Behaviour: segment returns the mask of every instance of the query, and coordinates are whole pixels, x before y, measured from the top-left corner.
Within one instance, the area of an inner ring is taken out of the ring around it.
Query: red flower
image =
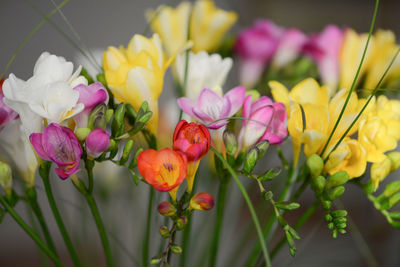
[[[174,196],[171,192],[171,195],[174,201],[176,200],[176,193],[178,187],[183,181],[186,176],[187,170],[187,163],[186,159],[183,155],[168,148],[165,148],[158,151],[152,149],[148,149],[140,153],[137,158],[138,167],[139,171],[146,181],[158,191],[170,191],[176,188]]]
[[[193,123],[189,123],[182,119],[177,125],[174,132],[173,139],[173,149],[180,152],[184,154],[189,162],[196,161],[202,158],[208,151],[210,147],[211,140],[210,135],[208,129],[204,125]]]

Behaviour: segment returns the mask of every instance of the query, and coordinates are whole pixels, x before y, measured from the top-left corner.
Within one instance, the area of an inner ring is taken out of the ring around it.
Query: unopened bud
[[[331,203],[332,205],[331,201],[327,200],[325,200],[321,202],[323,209],[328,210],[331,208]]]
[[[128,140],[125,145],[123,151],[123,153],[121,157],[120,162],[121,165],[125,164],[128,160],[131,152],[133,148],[134,143],[133,140]]]
[[[158,206],[158,210],[161,215],[166,216],[168,217],[173,216],[176,214],[176,209],[174,205],[167,201],[163,201],[165,202],[161,202]]]
[[[152,111],[147,111],[146,113],[139,117],[137,119],[138,122],[145,124],[150,120],[153,114]]]
[[[150,262],[150,264],[155,265],[156,265],[160,264],[163,258],[163,253],[161,253],[153,257],[152,258]]]
[[[259,152],[258,157],[259,159],[263,157],[267,151],[269,147],[270,143],[266,140],[264,140],[256,144],[256,148],[257,147],[259,151],[257,152]]]
[[[178,230],[182,230],[186,225],[188,221],[187,217],[183,216],[179,217],[176,221],[176,225]]]
[[[227,154],[233,156],[237,153],[238,147],[238,142],[236,136],[230,131],[229,130],[225,130],[223,134],[223,140],[225,145],[226,151]]]
[[[397,204],[400,200],[400,193],[397,193],[395,194],[389,198],[389,204],[390,208],[391,208]]]
[[[370,172],[371,180],[373,184],[374,188],[374,191],[376,191],[378,187],[380,182],[384,180],[390,172],[391,170],[392,161],[387,157],[383,161],[379,162],[376,162],[371,165]]]
[[[170,246],[171,251],[176,254],[181,254],[182,252],[182,248],[179,246],[175,244],[174,244]]]
[[[400,167],[400,152],[392,152],[387,154],[388,157],[391,162],[391,172],[395,171],[396,170]]]
[[[190,205],[189,205],[191,209],[200,210],[208,210],[212,209],[214,205],[214,201],[213,197],[209,194],[204,192],[200,193],[199,193],[193,196],[190,201]]]
[[[312,176],[312,177],[316,177],[320,175],[323,169],[324,165],[324,163],[321,157],[315,154],[313,154],[307,159],[306,164]]]
[[[7,164],[3,162],[0,161],[0,185],[6,193],[7,195],[11,195],[12,191],[12,172],[11,167]]]
[[[330,213],[334,218],[343,217],[347,216],[347,211],[345,210],[337,210],[333,211]]]
[[[109,123],[114,113],[114,110],[112,109],[107,109],[105,116],[106,120],[106,123]]]
[[[346,171],[340,171],[330,176],[327,181],[326,186],[327,189],[339,186],[345,184],[350,178]]]
[[[131,106],[133,105],[127,104],[126,105],[126,111],[127,115],[133,119],[136,119],[137,115],[137,113],[133,107]]]
[[[324,190],[325,189],[326,181],[325,177],[319,175],[312,181],[314,186],[314,189],[317,194],[321,194]]]
[[[265,193],[264,191],[262,195],[264,199],[268,201],[272,199],[273,195],[274,194],[270,191],[266,191]]]
[[[170,232],[167,226],[163,225],[165,226],[161,226],[159,229],[160,235],[164,238],[169,238],[170,236]]]
[[[300,204],[293,202],[292,203],[288,202],[277,202],[275,205],[277,208],[285,210],[292,210],[296,209],[300,207]]]
[[[345,188],[343,186],[339,186],[337,187],[336,187],[330,191],[328,195],[329,195],[329,197],[332,201],[340,197],[345,192]]]
[[[84,142],[86,138],[89,134],[91,131],[91,129],[89,128],[79,128],[75,130],[75,134],[77,138],[80,142]]]
[[[395,181],[387,185],[383,193],[384,196],[389,197],[391,196],[400,190],[400,181]]]
[[[105,129],[107,124],[105,115],[107,109],[105,104],[103,103],[94,108],[89,117],[88,121],[88,125],[87,127],[91,129],[100,128],[101,128]]]
[[[106,131],[104,129],[100,128],[95,128],[97,129],[92,130],[87,137],[85,142],[86,146],[86,149],[88,157],[93,159],[99,157],[103,152],[107,150],[110,145],[110,137]]]
[[[245,173],[251,173],[253,170],[257,162],[258,158],[259,152],[258,148],[254,147],[247,152],[247,153],[243,169]]]

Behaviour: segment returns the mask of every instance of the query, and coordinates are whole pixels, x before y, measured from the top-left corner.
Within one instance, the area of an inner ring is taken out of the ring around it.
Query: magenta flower
[[[190,99],[185,97],[179,98],[177,101],[181,109],[190,116],[210,129],[218,129],[226,125],[229,121],[221,119],[229,118],[239,111],[243,104],[245,96],[245,89],[242,85],[231,90],[223,96],[209,89],[205,88],[202,90],[196,101]]]
[[[88,86],[81,84],[73,88],[79,92],[79,98],[78,103],[84,103],[84,110],[80,113],[73,117],[78,127],[79,128],[87,127],[88,118],[93,109],[98,105],[102,103],[107,104],[109,99],[108,93],[104,87],[99,81]]]
[[[307,54],[317,62],[318,68],[323,84],[327,85],[329,89],[329,95],[333,95],[337,88],[339,76],[339,54],[341,49],[343,38],[343,31],[335,25],[329,25],[319,34],[312,35],[309,41],[306,45],[304,49],[306,54]]]
[[[239,34],[237,41],[235,45],[235,49],[242,61],[240,67],[241,67],[240,74],[240,81],[247,86],[251,87],[258,81],[265,67],[276,51],[278,47],[280,39],[284,33],[284,29],[267,20],[259,20],[250,28],[246,29]]]
[[[243,120],[242,124],[242,128],[239,134],[239,140],[241,148],[245,149],[261,141],[266,140],[271,144],[280,144],[287,135],[286,123],[287,117],[284,104],[277,102],[273,102],[269,97],[264,96],[252,103],[252,96],[247,96],[244,102],[242,112],[242,117],[249,119],[247,120]]]
[[[104,129],[100,128],[96,128],[90,132],[86,139],[86,145],[87,155],[91,158],[96,158],[98,157],[109,147],[110,143],[110,137],[109,135]]]
[[[303,51],[304,45],[308,42],[308,37],[298,29],[287,29],[281,37],[276,53],[273,57],[272,63],[276,68],[281,68],[290,63],[297,58],[300,52]]]
[[[55,123],[53,123],[44,129],[43,133],[34,133],[30,135],[30,140],[36,152],[43,160],[55,162],[58,166],[55,171],[61,179],[65,179],[80,170],[79,165],[82,152],[82,149],[75,135],[69,128],[61,126]]]
[[[1,92],[0,95],[0,130],[12,120],[18,117],[18,114],[16,113],[3,102],[4,95]]]

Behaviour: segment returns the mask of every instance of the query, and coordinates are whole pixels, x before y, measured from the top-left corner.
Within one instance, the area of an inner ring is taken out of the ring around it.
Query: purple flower
[[[53,123],[44,129],[43,133],[34,133],[30,135],[30,140],[36,152],[43,160],[55,162],[59,167],[54,169],[61,179],[65,179],[80,170],[79,165],[82,152],[82,149],[75,135],[69,128],[58,125],[58,124]]]
[[[88,86],[81,84],[73,88],[79,92],[79,98],[78,103],[83,103],[85,107],[83,111],[75,116],[74,118],[78,128],[82,128],[87,126],[89,116],[93,109],[98,105],[102,103],[107,104],[109,97],[107,92],[103,85],[99,81]]]
[[[18,114],[16,113],[3,102],[4,95],[1,92],[0,95],[0,130],[12,120],[18,117]]]
[[[250,87],[255,84],[260,77],[265,67],[276,51],[278,47],[280,39],[284,33],[284,29],[267,20],[259,20],[250,28],[246,29],[239,34],[235,47],[236,51],[242,60],[240,74],[240,81]]]
[[[247,96],[244,102],[242,112],[242,117],[249,119],[247,120],[243,120],[242,124],[242,128],[239,134],[240,145],[243,150],[259,142],[265,140],[272,144],[280,144],[287,135],[286,122],[287,117],[284,104],[278,102],[274,102],[268,97],[264,96],[252,103],[252,96]]]
[[[104,129],[100,128],[96,128],[90,132],[86,139],[86,147],[87,153],[90,158],[96,158],[98,157],[109,147],[110,143],[110,137],[109,135]]]
[[[284,32],[281,38],[276,52],[274,56],[273,55],[273,60],[272,64],[277,68],[281,68],[288,64],[297,58],[299,54],[303,49],[304,45],[308,42],[308,37],[298,29],[289,29]]]
[[[218,129],[226,125],[229,121],[223,119],[231,117],[242,107],[245,96],[245,89],[242,85],[231,90],[223,96],[209,89],[205,88],[202,90],[196,101],[190,99],[185,97],[179,98],[177,101],[181,109],[190,116],[200,122],[206,125],[207,128],[212,129]]]
[[[335,25],[329,25],[319,34],[312,35],[309,41],[304,48],[304,52],[316,61],[321,78],[323,83],[328,86],[329,90],[329,95],[332,96],[337,88],[339,76],[339,55],[341,48],[343,40],[343,31]]]

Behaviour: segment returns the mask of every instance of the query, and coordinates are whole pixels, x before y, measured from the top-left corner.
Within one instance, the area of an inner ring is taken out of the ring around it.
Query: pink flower
[[[230,90],[224,97],[211,90],[206,88],[203,89],[196,101],[190,99],[185,97],[180,98],[177,100],[178,104],[183,111],[193,118],[202,123],[209,129],[218,129],[226,125],[228,121],[223,119],[231,117],[242,107],[245,96],[245,89],[243,86],[239,86]]]
[[[34,133],[30,135],[30,140],[36,152],[43,160],[55,162],[58,166],[55,171],[61,179],[65,179],[80,170],[79,165],[82,152],[82,149],[75,135],[69,128],[61,126],[55,123],[53,123],[44,129],[43,133]]]
[[[214,206],[214,201],[213,197],[210,194],[203,192],[195,195],[191,198],[190,203],[189,205],[191,209],[198,210],[209,210],[213,208]]]
[[[276,52],[273,58],[273,65],[278,68],[281,68],[288,64],[297,58],[299,54],[303,49],[304,45],[308,42],[308,37],[298,29],[289,29],[284,32],[281,38]]]
[[[92,130],[87,137],[85,143],[86,143],[86,147],[87,153],[90,158],[96,158],[98,157],[109,147],[110,143],[110,138],[109,134],[103,129],[101,128],[97,128],[93,130]]]
[[[339,76],[339,54],[341,49],[343,38],[343,31],[335,25],[329,25],[319,34],[312,35],[309,41],[306,45],[304,49],[306,54],[310,55],[316,62],[318,66],[319,71],[323,83],[328,86],[329,90],[329,95],[333,95],[337,88]]]
[[[13,111],[15,110],[13,110],[6,105],[5,105],[3,101],[4,96],[1,92],[0,95],[0,130],[12,120],[18,117],[18,114]]]
[[[239,134],[240,146],[245,149],[261,141],[266,140],[271,144],[280,144],[287,135],[286,122],[287,117],[284,104],[278,102],[274,102],[268,97],[264,96],[252,103],[252,96],[247,96],[243,104],[242,117],[249,119],[247,120],[243,120],[242,124],[242,128]]]
[[[81,113],[77,114],[74,118],[78,128],[82,128],[87,126],[89,116],[93,109],[98,105],[102,103],[107,104],[109,97],[107,92],[103,85],[99,81],[88,86],[81,84],[73,88],[79,92],[79,96],[78,103],[84,103],[84,109]]]
[[[236,52],[237,52],[242,60],[240,74],[240,81],[247,86],[251,87],[258,81],[265,67],[276,51],[278,47],[280,39],[284,33],[284,29],[267,20],[259,20],[250,28],[246,29],[239,34],[235,47]]]

